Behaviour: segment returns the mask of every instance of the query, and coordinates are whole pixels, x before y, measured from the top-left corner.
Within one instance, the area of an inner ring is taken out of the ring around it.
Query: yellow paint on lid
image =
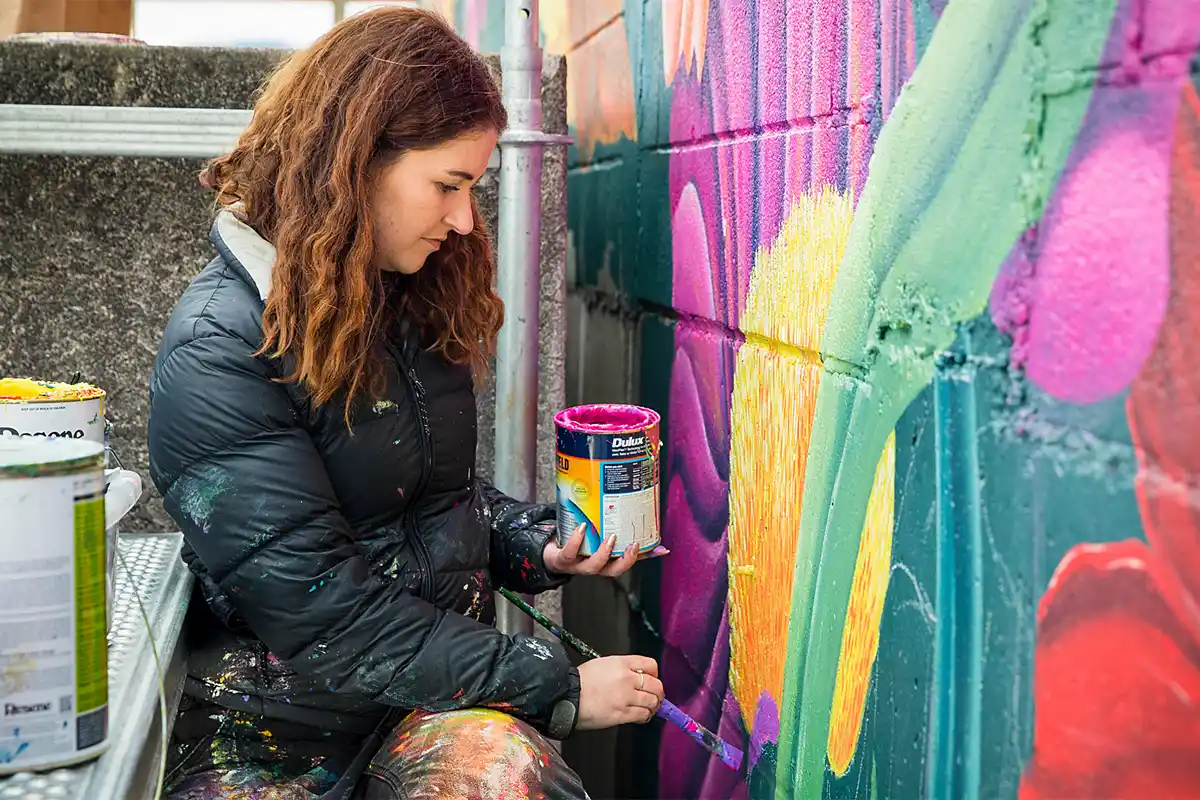
[[[102,389],[86,383],[47,382],[26,378],[0,377],[0,403],[29,402],[50,402],[79,401],[102,397],[106,394]]]

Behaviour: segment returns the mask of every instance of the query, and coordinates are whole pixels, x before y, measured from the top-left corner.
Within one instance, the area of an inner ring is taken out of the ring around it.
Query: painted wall
[[[620,791],[658,797],[949,797],[1171,797],[1200,795],[1200,610],[1200,123],[1196,77],[1200,0],[568,0],[541,3],[546,46],[568,54],[573,151],[569,195],[578,341],[570,342],[581,402],[614,385],[666,413],[665,563],[643,565],[629,629],[654,629],[669,697],[748,752],[749,774],[734,775],[675,730],[662,730],[652,773]],[[474,5],[476,42],[499,46],[500,3]],[[634,366],[613,363],[611,329],[627,332]]]

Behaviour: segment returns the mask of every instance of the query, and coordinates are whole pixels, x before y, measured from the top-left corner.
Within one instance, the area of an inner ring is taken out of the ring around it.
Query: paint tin
[[[557,539],[563,546],[581,523],[587,526],[580,554],[590,555],[596,552],[607,537],[616,535],[613,557],[619,557],[633,543],[641,554],[652,551],[659,545],[660,416],[654,411],[636,405],[583,405],[567,409],[556,414],[557,518]]]
[[[98,442],[107,446],[107,427],[105,419],[105,391],[89,384],[45,382],[21,378],[0,378],[0,439],[8,437],[29,438],[66,438]]]
[[[42,381],[26,378],[0,377],[0,440],[15,437],[27,439],[60,438],[99,442],[107,449],[109,428],[106,419],[106,392],[90,384]],[[115,524],[107,530],[109,559],[107,569],[110,596],[115,572],[115,560],[118,529]],[[111,622],[111,599],[107,616]]]
[[[65,767],[94,758],[106,749],[108,728],[108,686],[106,624],[106,566],[104,447],[98,442],[68,438],[0,438],[0,774]]]

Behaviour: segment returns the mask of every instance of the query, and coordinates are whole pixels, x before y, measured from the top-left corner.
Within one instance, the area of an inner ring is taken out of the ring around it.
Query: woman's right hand
[[[580,700],[577,730],[595,730],[628,723],[644,723],[653,718],[664,697],[663,685],[659,679],[657,663],[652,659],[635,655],[601,657],[585,662],[578,668],[580,679]]]

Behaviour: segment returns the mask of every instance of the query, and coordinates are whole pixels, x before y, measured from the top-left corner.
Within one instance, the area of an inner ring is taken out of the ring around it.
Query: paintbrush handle
[[[664,698],[656,713],[658,717],[674,725],[719,758],[725,764],[736,770],[740,769],[744,755],[742,751],[724,741],[716,734],[701,725],[680,708]],[[544,614],[527,603],[514,593],[500,586],[498,591],[506,599],[540,624],[550,632],[589,659],[599,658],[600,654],[580,639],[555,623]]]
[[[505,588],[501,587],[497,591],[510,602],[537,622],[558,638],[566,643],[587,658],[592,659],[601,657],[599,653],[577,637],[564,629],[544,614],[526,602],[516,594]]]

